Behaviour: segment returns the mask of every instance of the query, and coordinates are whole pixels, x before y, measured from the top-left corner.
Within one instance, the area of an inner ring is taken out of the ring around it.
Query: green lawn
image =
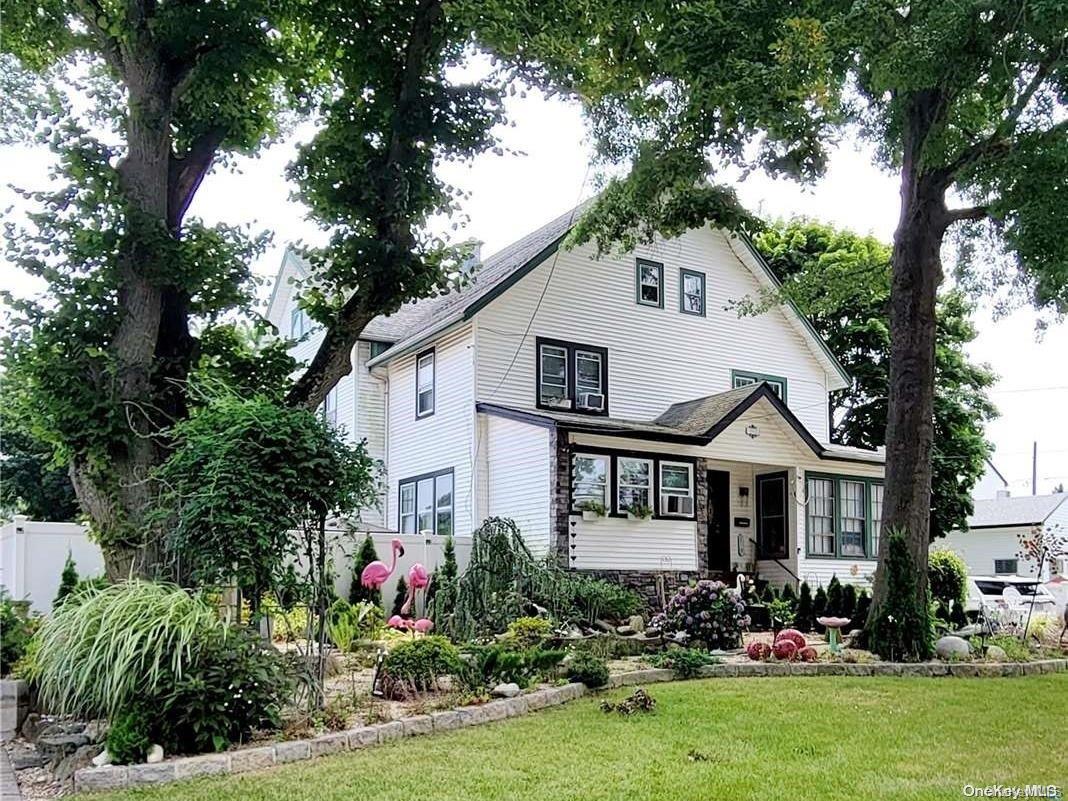
[[[233,777],[221,777],[105,796],[110,799],[181,799],[185,801],[261,800],[266,801],[381,801],[423,799],[537,801],[645,799],[652,801],[698,801],[752,799],[962,798],[962,785],[1064,783],[1068,778],[1063,726],[1068,717],[1068,673],[1013,679],[831,678],[764,678],[696,681],[649,686],[659,705],[654,714],[627,718],[600,712],[597,697],[520,718],[441,735],[411,739],[376,748]],[[607,695],[620,698],[628,691],[616,690]]]

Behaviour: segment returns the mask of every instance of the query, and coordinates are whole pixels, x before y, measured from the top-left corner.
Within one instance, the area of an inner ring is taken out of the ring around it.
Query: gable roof
[[[882,452],[822,444],[812,435],[765,381],[720,393],[674,404],[652,421],[639,421],[584,414],[562,410],[528,409],[480,401],[477,406],[478,412],[510,418],[537,425],[557,426],[568,431],[651,440],[703,445],[711,442],[761,399],[767,400],[810,450],[820,458],[881,464],[885,460]]]
[[[998,498],[974,501],[974,510],[968,521],[969,529],[1024,526],[1032,526],[1044,523],[1055,510],[1068,500],[1068,494],[1061,493],[1047,496],[1027,496]]]
[[[408,352],[453,325],[472,318],[480,310],[555,253],[579,216],[596,198],[591,198],[509,245],[482,262],[469,284],[459,290],[410,302],[391,315],[381,315],[370,322],[361,334],[361,339],[391,342],[393,346],[368,363],[372,366]],[[785,316],[796,327],[825,368],[838,375],[842,383],[831,388],[842,388],[850,382],[849,375],[807,319],[791,301]],[[727,233],[728,244],[739,260],[769,286],[778,287],[782,283],[746,235]],[[293,251],[287,251],[286,258],[292,258],[302,273],[307,273],[302,261]],[[275,294],[285,266],[285,257],[276,280]]]

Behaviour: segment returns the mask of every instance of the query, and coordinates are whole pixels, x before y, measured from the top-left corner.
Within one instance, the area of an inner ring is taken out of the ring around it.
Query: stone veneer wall
[[[707,566],[708,562],[708,486],[705,477],[710,465],[706,459],[698,459],[695,468],[695,515],[697,523],[697,543],[698,571],[620,570],[583,570],[578,572],[625,586],[638,592],[653,612],[661,611],[663,605],[662,598],[670,598],[678,587],[708,576]],[[568,432],[554,429],[551,435],[551,446],[555,454],[555,472],[550,507],[550,519],[554,521],[556,555],[561,565],[570,568],[572,561],[572,525],[569,506],[569,494],[571,478],[571,450]]]

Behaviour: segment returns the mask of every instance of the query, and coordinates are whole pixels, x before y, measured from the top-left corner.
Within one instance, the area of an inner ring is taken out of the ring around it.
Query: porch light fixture
[[[750,423],[744,430],[747,436],[748,436],[752,439],[758,438],[759,434],[759,429],[757,425]]]

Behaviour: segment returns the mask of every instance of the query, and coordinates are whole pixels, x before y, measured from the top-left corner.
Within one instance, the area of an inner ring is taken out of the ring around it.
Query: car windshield
[[[992,596],[1001,596],[1006,588],[1010,586],[1017,590],[1023,596],[1029,596],[1037,594],[1037,583],[1020,583],[999,581],[983,580],[976,580],[975,584],[983,595]]]

